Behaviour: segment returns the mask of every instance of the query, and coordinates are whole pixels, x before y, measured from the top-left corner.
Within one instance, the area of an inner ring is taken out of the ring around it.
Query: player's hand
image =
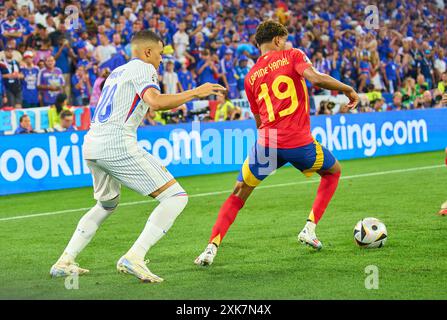
[[[348,97],[349,101],[349,103],[345,106],[350,109],[354,109],[357,105],[358,104],[360,99],[356,91],[352,88],[351,89],[351,90],[344,92],[345,96]]]
[[[197,98],[204,98],[213,95],[223,96],[223,92],[227,91],[224,87],[218,84],[208,83],[206,83],[194,89],[194,96]]]

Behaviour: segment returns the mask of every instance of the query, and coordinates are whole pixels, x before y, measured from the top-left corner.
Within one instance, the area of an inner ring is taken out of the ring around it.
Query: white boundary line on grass
[[[390,174],[404,173],[408,172],[425,170],[434,169],[438,168],[445,167],[445,165],[436,165],[432,166],[417,167],[384,171],[367,173],[347,176],[341,176],[341,179],[345,180],[348,179],[353,179]],[[90,209],[90,207],[86,207],[84,208],[79,208],[48,212],[15,216],[4,218],[0,218],[0,222],[38,217],[55,215],[82,211],[86,211]],[[304,184],[316,183],[320,181],[319,179],[313,179],[315,180],[310,180],[286,183],[260,186],[255,189],[266,189],[290,186]],[[189,195],[190,198],[202,197],[214,195],[218,195],[231,192],[234,190],[230,189],[227,190],[203,193]],[[157,201],[154,199],[146,200],[120,203],[119,207],[120,206],[131,206],[135,205],[144,204]]]

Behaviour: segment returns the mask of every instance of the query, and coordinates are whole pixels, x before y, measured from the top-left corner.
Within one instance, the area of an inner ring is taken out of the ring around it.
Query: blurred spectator
[[[5,94],[7,99],[7,105],[17,108],[22,108],[22,88],[21,81],[23,78],[23,74],[21,73],[19,63],[13,59],[13,54],[11,48],[7,47],[5,50],[5,60],[0,62],[0,70],[2,74],[3,81],[3,85],[5,90]]]
[[[67,106],[68,99],[65,93],[58,93],[56,97],[53,105],[51,105],[48,111],[49,127],[50,128],[54,128],[61,125],[61,115],[62,111],[70,109]]]
[[[244,81],[246,76],[250,69],[249,69],[247,65],[248,63],[248,58],[244,55],[242,55],[239,59],[239,63],[237,67],[236,66],[237,82],[237,87],[239,91],[240,97],[246,99],[246,95],[244,87]]]
[[[12,58],[20,64],[22,61],[22,54],[17,49],[16,40],[13,38],[9,38],[11,39],[8,39],[6,47],[10,49],[12,54]],[[4,60],[5,58],[5,51],[1,51],[0,54],[0,60]]]
[[[403,89],[402,87],[401,92],[403,96],[403,102],[404,106],[408,107],[410,106],[408,105],[413,103],[416,97],[416,90],[415,79],[409,77],[405,79]]]
[[[226,93],[222,96],[218,96],[217,99],[218,103],[215,114],[214,119],[215,122],[221,121],[234,120],[239,119],[241,115],[241,111],[239,107],[234,106],[234,105],[231,101],[228,95],[228,92],[224,92]]]
[[[422,105],[421,107],[425,109],[432,108],[434,105],[434,100],[433,100],[431,92],[428,90],[427,90],[423,93],[421,101]],[[419,106],[418,107],[419,109]]]
[[[40,50],[41,47],[43,43],[43,41],[49,39],[47,31],[45,27],[41,24],[36,24],[36,25],[33,32],[27,37],[26,44],[28,48],[32,48],[35,50]]]
[[[383,98],[379,98],[374,101],[373,106],[374,111],[379,112],[386,111],[387,109],[387,104],[386,106],[385,101]]]
[[[205,49],[201,54],[201,58],[198,63],[196,68],[198,77],[198,85],[201,85],[207,82],[214,83],[218,83],[218,69],[216,65],[213,60],[209,50]]]
[[[340,81],[341,80],[342,66],[343,60],[341,56],[339,51],[334,51],[332,58],[330,69],[330,75],[334,78]]]
[[[397,90],[398,80],[399,75],[398,74],[398,67],[399,67],[395,62],[393,57],[393,53],[389,53],[387,59],[384,64],[385,71],[384,74],[384,78],[386,86],[389,92],[392,93]]]
[[[434,90],[433,99],[433,108],[442,108],[443,106],[442,97],[442,93],[438,90]]]
[[[98,76],[94,82],[92,92],[89,103],[90,107],[96,107],[97,104],[99,100],[103,85],[110,73],[110,70],[107,68],[101,70],[99,77]]]
[[[447,72],[443,72],[441,76],[441,80],[438,84],[437,88],[439,89],[442,94],[446,92],[447,84]]]
[[[173,42],[175,50],[176,58],[182,63],[184,62],[186,49],[189,45],[189,36],[186,32],[186,23],[184,22],[180,22],[178,26],[178,30],[173,36]]]
[[[110,41],[106,35],[100,35],[99,37],[100,41],[100,45],[95,49],[94,54],[94,58],[99,62],[99,66],[111,58],[113,54],[117,53],[117,51],[115,47],[111,44],[110,45]]]
[[[438,52],[434,65],[436,79],[441,79],[441,75],[445,73],[447,70],[447,62],[444,52],[445,54],[445,50],[444,48],[440,48],[439,47]]]
[[[75,74],[72,77],[71,81],[72,85],[72,105],[77,106],[85,106],[89,104],[90,94],[92,87],[90,82],[89,75],[86,71],[84,66],[81,65],[77,67]]]
[[[403,106],[402,101],[402,94],[399,92],[395,92],[393,96],[393,99],[392,104],[387,107],[387,111],[398,111],[402,110]]]
[[[54,129],[57,131],[61,132],[70,131],[76,131],[77,129],[74,125],[74,113],[69,110],[62,110],[60,113],[60,123],[54,125]]]
[[[75,59],[76,56],[73,50],[70,46],[69,41],[63,37],[58,38],[58,44],[54,48],[52,54],[56,62],[56,67],[60,69],[64,78],[64,90],[68,97],[71,93],[71,76],[70,72],[71,66],[71,59]]]
[[[178,77],[177,73],[174,70],[174,64],[172,60],[168,60],[166,64],[166,69],[163,75],[163,79],[162,84],[163,82],[164,93],[169,94],[174,94],[182,91],[182,88],[180,83]]]
[[[16,11],[13,9],[9,9],[7,12],[7,17],[5,21],[0,25],[0,28],[4,44],[6,47],[6,42],[10,39],[14,39],[19,43],[23,41],[23,34],[25,30],[24,29],[22,25],[17,21],[16,16]]]
[[[235,60],[233,57],[233,52],[230,48],[226,50],[224,58],[220,59],[220,67],[224,76],[223,80],[226,87],[230,99],[234,99],[239,98],[239,92],[237,86],[237,76],[235,66]]]
[[[244,22],[247,33],[250,35],[254,34],[256,31],[257,26],[258,26],[261,21],[257,18],[256,11],[253,5],[249,5],[248,13],[248,17],[246,18]]]
[[[150,126],[163,125],[161,117],[161,112],[156,112],[150,108],[149,108],[143,121],[142,125],[146,126]]]
[[[56,102],[56,98],[59,94],[63,92],[64,82],[64,78],[62,72],[59,68],[55,67],[55,60],[53,56],[48,56],[45,61],[45,68],[40,70],[38,77],[38,83],[37,81],[39,91],[42,97],[41,104],[44,106],[52,105]]]
[[[332,115],[333,113],[332,111],[335,106],[335,105],[333,102],[324,100],[320,102],[319,110],[318,111],[318,115]]]
[[[188,69],[186,64],[185,63],[183,63],[181,69],[178,73],[178,79],[180,83],[182,90],[184,91],[192,89],[196,87],[194,78],[193,77],[192,73]]]
[[[41,45],[39,49],[36,52],[34,58],[34,63],[37,64],[38,64],[40,60],[46,61],[47,58],[51,56],[53,52],[51,48],[51,41],[47,38],[43,40]]]
[[[358,88],[359,92],[363,92],[364,88],[370,83],[371,77],[371,64],[369,60],[369,52],[365,50],[361,53],[360,57],[360,61],[358,63],[358,73],[360,82],[358,86]]]
[[[37,11],[35,15],[35,19],[37,24],[41,24],[42,25],[46,28],[47,26],[46,22],[46,18],[48,15],[48,7],[45,3],[41,3],[39,7],[38,5]]]
[[[374,83],[373,85],[372,83],[367,86],[367,91],[369,91],[365,94],[370,104],[373,105],[375,101],[382,98],[382,93],[374,87]]]
[[[24,76],[22,83],[23,107],[26,108],[32,108],[39,107],[39,102],[37,85],[37,81],[39,72],[39,68],[33,63],[33,51],[26,51],[23,56],[24,65],[21,69],[21,71]]]
[[[117,53],[121,54],[126,60],[129,60],[130,57],[129,56],[126,52],[125,48],[122,43],[122,38],[120,34],[118,33],[114,33],[112,37],[113,41],[112,45],[115,47]]]
[[[34,133],[34,131],[32,128],[30,119],[28,115],[26,114],[25,114],[21,116],[19,120],[19,125],[16,129],[14,133],[17,134],[25,134]]]
[[[37,66],[39,69],[39,71],[45,68],[45,60],[42,59],[37,62]]]
[[[425,80],[427,84],[428,89],[431,89],[434,81],[433,63],[431,55],[433,54],[427,42],[424,42],[420,47],[421,49],[417,51],[415,57],[417,72],[423,75]]]
[[[173,43],[173,38],[171,34],[170,33],[168,28],[166,28],[166,23],[163,21],[159,21],[157,31],[161,38],[165,46]]]

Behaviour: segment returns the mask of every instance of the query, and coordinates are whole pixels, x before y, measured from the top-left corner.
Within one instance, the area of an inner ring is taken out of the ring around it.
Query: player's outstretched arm
[[[169,110],[177,107],[190,101],[194,99],[207,97],[211,95],[217,95],[222,96],[222,94],[226,89],[218,84],[206,83],[196,88],[189,90],[176,94],[161,94],[158,90],[154,88],[150,88],[146,90],[143,97],[143,101],[147,103],[154,111],[163,110]]]
[[[355,108],[359,101],[359,97],[355,90],[351,87],[339,81],[328,75],[318,72],[314,67],[310,66],[303,71],[303,76],[314,85],[324,89],[333,90],[337,90],[343,92],[348,98],[350,102],[347,106],[351,109]]]

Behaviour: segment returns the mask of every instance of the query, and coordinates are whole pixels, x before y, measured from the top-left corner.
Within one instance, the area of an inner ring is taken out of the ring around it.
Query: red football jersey
[[[262,123],[258,132],[258,142],[264,146],[279,148],[294,148],[306,145],[313,142],[310,126],[309,97],[304,77],[302,75],[305,69],[309,67],[311,63],[305,54],[300,49],[290,49],[282,51],[271,51],[260,57],[245,77],[244,85],[251,110],[254,114],[259,114]]]

